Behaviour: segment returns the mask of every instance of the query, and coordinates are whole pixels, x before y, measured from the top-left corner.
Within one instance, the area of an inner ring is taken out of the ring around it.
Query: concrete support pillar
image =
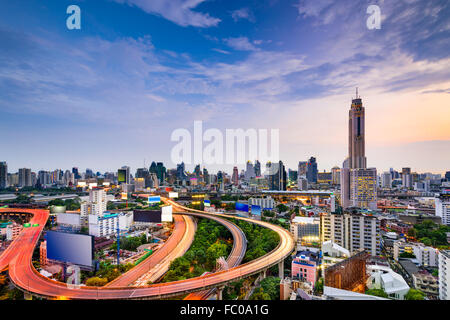
[[[261,280],[266,278],[267,274],[266,276],[267,269],[266,269],[262,271],[261,274]]]
[[[217,290],[217,300],[221,300],[219,301],[223,300],[223,293],[224,287],[218,287]]]
[[[279,276],[282,280],[284,277],[284,260],[283,260],[279,262],[278,265]]]

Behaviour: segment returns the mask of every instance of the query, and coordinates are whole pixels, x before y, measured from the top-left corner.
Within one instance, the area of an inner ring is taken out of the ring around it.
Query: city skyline
[[[81,30],[68,30],[65,24],[68,1],[19,4],[7,3],[0,14],[1,65],[0,133],[2,150],[9,150],[0,161],[7,161],[11,172],[23,167],[35,170],[80,167],[106,172],[128,165],[134,169],[142,167],[145,157],[148,167],[152,160],[164,162],[169,169],[177,165],[170,162],[171,132],[178,128],[192,129],[194,120],[203,120],[206,127],[223,131],[228,128],[278,128],[280,132],[280,158],[288,168],[296,168],[299,162],[316,156],[320,172],[340,165],[347,152],[347,108],[357,86],[366,106],[366,146],[367,166],[377,168],[380,173],[391,168],[409,167],[418,172],[445,173],[450,159],[450,60],[445,53],[449,51],[445,14],[449,7],[445,1],[423,2],[377,2],[382,12],[381,30],[369,30],[366,26],[368,2],[295,1],[251,1],[242,4],[223,1],[200,1],[182,10],[168,6],[153,6],[145,2],[119,1],[73,2],[81,7],[82,21]],[[212,172],[217,172],[222,166],[205,165]],[[224,167],[226,172],[232,172],[234,164]],[[117,155],[118,148],[125,157]]]

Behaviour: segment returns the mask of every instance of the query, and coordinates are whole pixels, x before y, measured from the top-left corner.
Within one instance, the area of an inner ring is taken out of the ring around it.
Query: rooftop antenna
[[[358,87],[356,87],[356,99],[358,99]]]

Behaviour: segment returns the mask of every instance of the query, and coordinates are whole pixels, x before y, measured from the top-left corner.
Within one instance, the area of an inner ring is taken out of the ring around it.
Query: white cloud
[[[248,9],[250,8],[243,8],[233,11],[231,15],[235,22],[236,22],[239,20],[244,19],[253,22],[255,22],[255,20],[254,16],[250,10]]]
[[[236,38],[230,38],[224,39],[224,41],[227,45],[236,50],[243,51],[253,51],[257,50],[257,47],[256,47],[251,43],[247,37],[238,37]]]
[[[210,14],[193,11],[196,7],[206,0],[114,0],[119,3],[124,3],[141,8],[143,10],[148,13],[159,15],[170,21],[182,26],[206,27],[217,26],[221,20],[210,16]]]

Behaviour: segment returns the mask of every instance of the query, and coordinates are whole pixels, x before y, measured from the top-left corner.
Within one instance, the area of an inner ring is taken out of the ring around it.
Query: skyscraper
[[[73,167],[72,170],[73,175],[74,173],[74,179],[80,179],[81,177],[79,173],[79,171],[77,167]]]
[[[365,155],[365,110],[362,104],[362,99],[358,96],[358,92],[356,89],[356,98],[352,100],[351,107],[349,113],[349,154],[343,165],[341,172],[341,204],[344,209],[351,206],[374,209],[377,209],[377,175],[376,168],[371,168],[367,169],[367,161]]]
[[[248,181],[249,181],[256,176],[255,173],[254,167],[251,161],[248,161],[246,165],[245,179]]]
[[[365,145],[365,109],[362,105],[362,99],[358,95],[358,91],[356,91],[356,98],[352,100],[351,108],[349,112],[349,145],[348,164],[348,168],[355,169],[366,168]]]
[[[8,187],[8,176],[7,163],[5,162],[0,162],[0,189],[3,189]]]
[[[233,168],[233,172],[232,179],[233,184],[237,186],[239,183],[239,174],[238,169],[236,166]]]
[[[277,190],[282,191],[286,190],[287,186],[287,176],[285,168],[282,161],[279,161],[279,163],[271,163],[268,178],[269,189],[272,190]]]
[[[19,187],[27,187],[32,186],[32,180],[31,173],[31,169],[27,168],[22,168],[20,169],[19,170]]]
[[[261,177],[261,164],[257,159],[255,162],[254,169],[256,177]]]
[[[181,164],[177,164],[177,179],[182,181],[185,180],[186,180],[187,176],[185,172],[185,165],[183,161]]]
[[[318,174],[316,158],[315,157],[311,157],[307,163],[306,177],[309,183],[317,183],[317,174]]]

